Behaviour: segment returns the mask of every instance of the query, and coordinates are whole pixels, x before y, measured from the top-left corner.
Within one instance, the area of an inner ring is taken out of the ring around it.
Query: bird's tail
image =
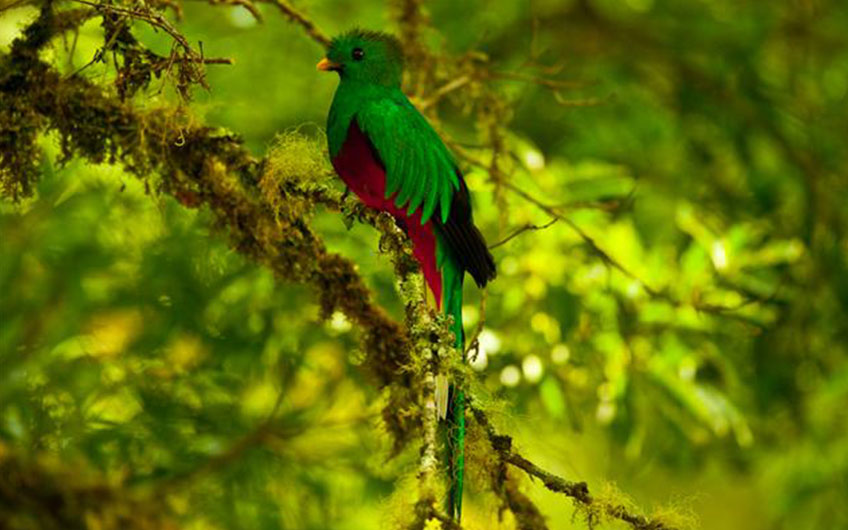
[[[445,438],[448,467],[449,492],[446,504],[448,513],[459,523],[461,517],[464,471],[465,415],[465,392],[455,382],[451,382],[448,394],[448,406],[446,418]],[[461,268],[454,265],[451,260],[447,260],[443,267],[444,293],[444,310],[446,314],[453,316],[456,341],[455,345],[460,354],[464,356],[464,334],[462,322],[462,288],[464,272]]]

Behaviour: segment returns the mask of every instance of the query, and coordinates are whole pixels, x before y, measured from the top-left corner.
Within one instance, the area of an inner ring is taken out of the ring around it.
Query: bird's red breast
[[[436,256],[436,239],[431,221],[421,225],[421,207],[411,215],[394,204],[394,197],[385,198],[386,178],[385,170],[380,161],[375,157],[373,149],[364,133],[360,130],[354,119],[351,125],[346,138],[338,154],[332,160],[333,165],[339,175],[353,193],[355,193],[366,206],[390,213],[409,236],[413,244],[413,254],[420,265],[426,281],[434,295],[438,307],[441,307],[442,280],[438,270]]]

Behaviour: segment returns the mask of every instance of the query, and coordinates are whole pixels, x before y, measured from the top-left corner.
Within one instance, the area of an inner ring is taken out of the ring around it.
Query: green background
[[[848,529],[848,126],[848,6],[838,1],[612,0],[510,2],[429,2],[425,43],[439,57],[478,50],[493,70],[575,81],[557,93],[532,81],[492,80],[512,116],[502,130],[516,157],[506,163],[509,181],[568,218],[628,274],[595,253],[574,228],[561,221],[543,230],[527,231],[494,250],[500,274],[488,289],[480,353],[474,365],[498,420],[524,454],[545,468],[602,492],[613,482],[648,513],[670,509],[695,518],[702,529]],[[341,315],[321,323],[316,302],[305,288],[275,283],[272,275],[232,251],[205,211],[186,210],[170,197],[146,194],[143,183],[115,168],[76,161],[58,165],[56,139],[45,136],[42,178],[35,198],[0,207],[0,455],[13,451],[80,470],[70,481],[95,473],[130,491],[151,492],[184,528],[385,528],[402,519],[415,491],[416,449],[389,458],[391,444],[379,423],[380,396],[356,367],[362,359],[357,332]],[[209,91],[195,90],[190,108],[198,120],[237,132],[257,155],[263,155],[279,132],[294,129],[318,139],[338,79],[314,70],[323,50],[270,6],[260,7],[266,21],[258,25],[244,8],[188,2],[178,28],[210,57],[232,57],[235,65],[208,67]],[[319,212],[313,221],[331,249],[355,260],[382,305],[401,318],[390,262],[378,252],[376,231],[358,223],[349,231],[338,214]],[[495,185],[486,170],[466,167],[478,225],[492,244],[525,225],[543,225],[552,218],[532,203]],[[380,3],[305,0],[297,4],[329,35],[356,26],[396,31],[392,9]],[[438,107],[438,125],[482,157],[481,127],[462,105],[476,94],[460,89]],[[463,521],[470,528],[510,528],[472,471]],[[81,30],[73,53],[58,39],[49,59],[69,73],[89,61],[102,41],[102,29],[93,21]],[[526,481],[526,491],[541,504],[552,528],[586,528],[568,501]],[[0,51],[4,52],[36,10],[26,6],[0,13]],[[141,106],[183,105],[164,82],[137,96]],[[164,55],[170,45],[167,36],[136,21],[133,32]],[[465,326],[471,330],[480,319],[479,292],[466,287]],[[260,444],[249,436],[272,412],[279,419]],[[107,83],[114,71],[96,63],[83,75]]]

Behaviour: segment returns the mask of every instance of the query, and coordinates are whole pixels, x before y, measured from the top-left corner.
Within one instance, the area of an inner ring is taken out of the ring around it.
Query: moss
[[[39,132],[42,128],[42,118],[27,105],[21,105],[19,101],[0,92],[0,123],[4,124],[0,130],[0,183],[2,183],[2,193],[16,202],[23,198],[31,196],[33,192],[33,185],[40,175],[39,163],[41,154],[36,142]]]
[[[614,518],[618,512],[624,513],[632,511],[637,507],[632,499],[619,490],[614,483],[605,483],[601,488],[600,492],[596,492],[592,502],[588,504],[577,504],[577,513],[582,516],[590,527],[592,527],[603,522],[608,522]]]
[[[263,201],[269,204],[273,210],[278,223],[283,222],[281,218],[299,215],[308,218],[313,206],[304,191],[327,192],[327,183],[333,174],[328,162],[324,147],[326,143],[323,133],[317,137],[306,136],[298,129],[292,129],[277,135],[268,154],[258,185]],[[300,193],[288,193],[295,188]]]
[[[672,528],[682,530],[695,530],[700,526],[699,521],[692,508],[681,504],[674,504],[676,505],[661,506],[653,510],[651,514],[651,519],[658,522],[667,528]]]
[[[272,185],[276,189],[286,183],[300,185],[311,183],[322,184],[334,175],[327,158],[326,149],[326,137],[322,130],[316,137],[307,136],[300,127],[286,131],[277,135],[273,142],[268,154],[266,169],[262,179],[269,184],[259,186],[264,190],[269,190],[268,185]]]
[[[471,487],[478,490],[484,490],[489,487],[493,471],[497,471],[501,463],[500,454],[493,450],[486,433],[479,423],[475,421],[467,422],[466,445],[466,479]]]

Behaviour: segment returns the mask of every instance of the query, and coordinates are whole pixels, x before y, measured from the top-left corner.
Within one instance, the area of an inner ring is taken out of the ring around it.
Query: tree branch
[[[472,405],[470,409],[476,421],[484,430],[491,447],[496,453],[501,462],[522,470],[532,478],[540,479],[544,486],[551,491],[562,494],[573,500],[578,507],[584,509],[584,514],[591,527],[597,520],[600,514],[623,521],[636,530],[676,530],[662,521],[655,519],[650,519],[633,512],[624,505],[602,502],[592,497],[585,482],[573,482],[546,471],[516,452],[512,447],[512,439],[508,436],[497,433],[482,410]],[[529,523],[525,528],[540,528]]]

